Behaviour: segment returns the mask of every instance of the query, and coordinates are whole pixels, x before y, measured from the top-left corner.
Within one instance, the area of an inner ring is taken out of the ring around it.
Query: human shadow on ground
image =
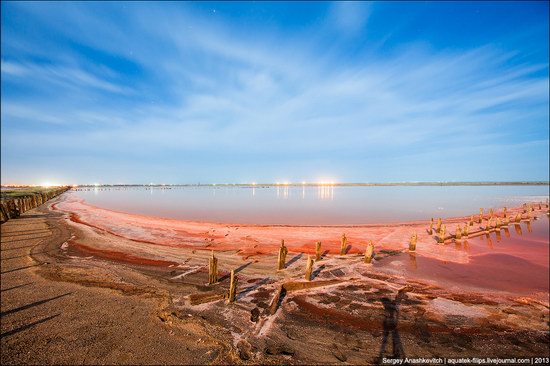
[[[383,336],[378,358],[376,363],[380,364],[385,354],[388,341],[388,338],[391,337],[392,343],[392,353],[390,357],[395,358],[405,358],[405,353],[400,338],[398,330],[399,307],[401,300],[405,295],[403,291],[399,291],[394,301],[385,297],[381,299],[384,309],[383,332]]]

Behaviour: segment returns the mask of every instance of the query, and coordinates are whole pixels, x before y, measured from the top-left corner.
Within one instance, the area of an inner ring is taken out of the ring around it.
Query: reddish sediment
[[[99,249],[82,244],[73,239],[68,242],[70,245],[71,251],[78,251],[82,255],[87,256],[91,255],[100,258],[120,262],[139,265],[148,266],[163,267],[178,266],[177,262],[145,258],[121,252],[111,250]]]
[[[466,263],[470,260],[466,252],[458,253],[447,246],[443,247],[437,245],[435,236],[428,234],[429,221],[421,221],[397,224],[378,224],[355,226],[311,226],[265,225],[230,225],[188,221],[124,213],[92,206],[74,196],[68,195],[54,208],[71,213],[71,220],[76,223],[84,224],[120,237],[143,243],[179,248],[204,249],[219,251],[237,250],[242,257],[254,255],[266,255],[277,251],[283,238],[290,252],[314,254],[316,241],[321,241],[323,253],[328,250],[328,254],[338,254],[340,250],[340,238],[344,232],[348,239],[348,254],[363,253],[369,240],[373,241],[376,250],[407,250],[410,237],[414,231],[418,234],[417,252],[434,259]],[[470,217],[444,218],[448,235],[454,232],[456,225],[466,223]],[[472,236],[483,232],[477,223],[469,229]],[[510,216],[522,211],[520,207],[507,210]]]
[[[164,266],[179,265],[173,260],[189,256],[189,252],[212,250],[220,252],[236,253],[239,258],[256,262],[260,259],[275,255],[283,238],[291,253],[314,254],[316,241],[322,241],[321,251],[326,254],[336,255],[340,253],[340,237],[345,232],[348,242],[348,255],[363,253],[369,240],[374,241],[376,254],[374,267],[377,271],[395,274],[411,279],[418,279],[459,289],[485,289],[540,297],[548,294],[549,282],[547,273],[549,268],[548,221],[544,208],[533,213],[535,219],[511,225],[507,228],[487,234],[479,224],[470,227],[470,233],[475,233],[475,237],[460,240],[448,239],[445,245],[438,245],[435,236],[428,233],[429,221],[422,221],[399,224],[348,226],[229,225],[187,221],[123,213],[92,206],[71,195],[67,195],[53,208],[68,212],[72,223],[85,226],[124,239],[95,241],[83,240],[70,243],[82,252],[110,260],[143,265]],[[450,237],[456,225],[462,225],[469,221],[469,217],[443,219]],[[407,254],[410,236],[414,232],[419,235],[415,254]],[[510,218],[524,210],[520,207],[508,209]],[[151,258],[166,258],[172,260],[156,260]],[[502,213],[496,211],[495,216],[502,217]]]

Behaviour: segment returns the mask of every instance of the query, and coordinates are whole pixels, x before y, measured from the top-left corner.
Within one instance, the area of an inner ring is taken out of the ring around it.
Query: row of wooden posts
[[[321,241],[317,241],[315,249],[316,249],[315,259],[310,256],[309,255],[306,262],[305,277],[304,275],[305,280],[312,281],[313,267],[315,261],[320,261],[322,257],[321,250]],[[218,258],[216,258],[213,251],[209,261],[209,265],[208,284],[214,284],[218,282]],[[286,257],[288,253],[288,249],[285,244],[283,239],[279,248],[277,270],[284,270],[286,263]],[[230,275],[230,282],[229,291],[227,295],[227,302],[234,302],[236,293],[237,279],[233,269]],[[364,262],[370,264],[374,256],[374,245],[371,239],[367,245],[364,257]],[[340,255],[345,255],[347,247],[347,238],[345,234],[343,234],[341,240],[341,248]]]
[[[482,226],[484,232],[488,233],[495,230],[508,227],[511,222],[518,223],[523,219],[531,220],[532,216],[532,212],[535,210],[533,204],[524,204],[521,213],[517,213],[514,217],[508,215],[507,207],[503,208],[502,222],[499,216],[495,216],[494,212],[492,208],[489,210],[489,214],[486,219],[486,224],[484,228]],[[453,238],[459,240],[463,238],[467,238],[470,234],[469,229],[474,223],[483,224],[484,217],[483,208],[480,208],[479,216],[475,217],[472,215],[467,223],[466,222],[462,228],[460,224],[456,227],[454,236],[452,235],[448,238]],[[441,218],[438,218],[436,225],[437,240],[439,244],[443,244],[447,238],[446,233],[446,226],[442,224]],[[414,233],[410,241],[410,249],[414,250],[416,246],[416,233]],[[432,217],[428,233],[433,236],[434,220]],[[538,209],[542,211],[542,204],[538,203]],[[545,206],[548,210],[548,199],[547,198]],[[527,215],[524,219],[523,215]],[[547,209],[547,214],[550,213]]]
[[[21,196],[13,197],[3,197],[0,201],[0,224],[14,218],[18,217],[23,213],[38,206],[68,190],[70,187],[59,187],[59,188],[46,191],[29,192],[29,193]]]
[[[519,223],[523,218],[523,214],[527,214],[527,219],[531,219],[531,214],[534,210],[533,206],[524,204],[523,212],[517,214],[513,217],[508,217],[507,208],[503,208],[503,221],[498,217],[495,216],[491,207],[484,231],[488,233],[492,229],[494,230],[507,227],[512,222]],[[474,221],[482,225],[483,219],[483,209],[480,207],[480,215],[476,218],[472,215],[469,221],[462,227],[458,224],[454,237],[455,239],[468,238],[469,234],[469,227],[474,225]],[[314,262],[320,261],[322,257],[321,250],[321,241],[317,241],[315,245],[315,259],[310,256],[307,257],[305,272],[305,281],[311,281],[312,279]],[[218,261],[212,250],[212,255],[209,261],[209,274],[208,278],[209,284],[214,284],[218,282]],[[288,253],[288,249],[285,245],[284,240],[281,240],[281,245],[278,252],[277,269],[284,270],[286,265],[286,258]],[[232,270],[230,276],[230,284],[227,296],[227,302],[235,302],[237,280],[234,270]],[[444,244],[446,237],[446,226],[442,223],[442,219],[438,218],[436,224],[436,232],[438,236],[438,244]],[[371,239],[369,240],[364,256],[364,263],[370,264],[374,256],[374,245]],[[409,251],[415,253],[418,237],[415,231],[411,236],[409,243]],[[340,256],[347,254],[347,237],[343,233],[341,239]],[[434,231],[434,220],[432,217],[428,231],[431,236]],[[542,205],[539,203],[537,208],[542,209]],[[548,208],[548,199],[546,202],[546,208]]]

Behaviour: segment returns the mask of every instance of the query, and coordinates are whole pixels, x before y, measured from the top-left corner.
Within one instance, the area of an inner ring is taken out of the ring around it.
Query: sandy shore
[[[548,354],[548,219],[545,206],[517,225],[485,234],[483,225],[473,225],[469,240],[447,240],[445,245],[437,245],[435,236],[428,234],[429,221],[390,225],[342,226],[333,227],[230,225],[191,222],[133,215],[90,206],[67,193],[54,201],[52,209],[40,208],[2,225],[2,362],[77,363],[375,363],[385,356],[398,355],[410,357],[451,356],[494,357],[542,356]],[[306,256],[314,253],[314,242],[321,240],[324,257],[314,265],[314,280],[307,284],[303,279]],[[24,328],[49,313],[34,314],[48,305],[27,306],[27,295],[39,299],[60,296],[48,302],[55,318]],[[220,283],[207,286],[207,259],[213,249],[219,259]],[[228,286],[228,271],[236,270],[239,283],[236,303],[226,304],[223,298]],[[285,271],[276,271],[276,252],[283,238],[290,251]],[[371,266],[363,263],[363,253],[369,239],[375,243],[376,258]],[[449,234],[470,217],[444,219]],[[416,254],[406,251],[411,233],[419,234]],[[340,237],[345,232],[350,246],[346,255],[340,256]],[[507,210],[510,216],[522,211],[519,207]],[[14,265],[15,272],[5,272],[4,265]],[[36,349],[37,342],[41,345],[37,352],[25,353],[23,349]],[[72,336],[75,347],[63,345]],[[278,302],[272,300],[284,288]],[[23,314],[33,314],[28,320]]]

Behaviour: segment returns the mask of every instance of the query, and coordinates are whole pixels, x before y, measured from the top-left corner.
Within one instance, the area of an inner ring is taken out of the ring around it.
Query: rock
[[[257,322],[259,318],[260,314],[260,311],[258,307],[255,307],[255,308],[251,310],[251,316],[250,320],[253,322]]]
[[[340,361],[344,362],[347,360],[347,356],[341,351],[335,343],[333,343],[331,353]]]
[[[295,350],[288,345],[283,343],[276,343],[272,340],[268,340],[266,343],[265,352],[266,354],[273,355],[278,355],[280,354],[285,355],[293,355],[295,354]]]
[[[241,340],[237,343],[237,347],[239,352],[239,357],[243,360],[249,360],[252,356],[252,347],[249,342],[245,340]]]

